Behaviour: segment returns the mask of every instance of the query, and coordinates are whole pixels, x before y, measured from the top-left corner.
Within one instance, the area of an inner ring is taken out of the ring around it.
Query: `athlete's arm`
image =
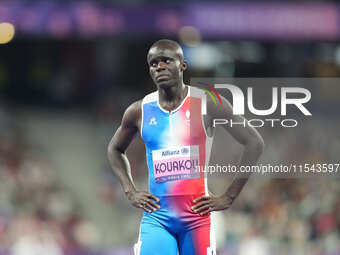
[[[264,148],[264,142],[261,136],[256,129],[247,125],[245,127],[242,125],[221,125],[224,129],[230,133],[238,142],[244,146],[244,150],[238,166],[247,166],[256,164]],[[207,214],[211,211],[216,211],[228,209],[232,203],[239,194],[248,180],[251,173],[243,174],[242,177],[236,175],[234,179],[223,195],[218,197],[212,196],[203,196],[194,200],[196,204],[193,208],[194,211],[203,215]],[[247,123],[244,117],[239,115],[233,115],[231,104],[226,99],[222,97],[223,104],[215,104],[211,101],[207,101],[207,106],[208,128],[213,128],[214,119],[225,119],[234,123],[243,123],[244,121]]]
[[[141,191],[137,191],[131,173],[130,165],[125,153],[126,150],[136,135],[139,130],[139,124],[141,120],[141,101],[137,101],[127,108],[123,116],[122,121],[120,126],[117,130],[110,142],[108,146],[108,157],[109,161],[114,173],[115,173],[119,180],[125,193],[132,204],[136,207],[141,208],[148,212],[154,211],[161,207],[152,200],[159,201],[159,199],[153,195],[147,192]]]

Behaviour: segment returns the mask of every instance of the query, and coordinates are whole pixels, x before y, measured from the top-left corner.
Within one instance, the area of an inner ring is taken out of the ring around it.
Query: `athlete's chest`
[[[181,107],[175,111],[171,112],[167,112],[160,108],[156,101],[148,104],[143,105],[142,128],[141,133],[146,145],[152,147],[164,147],[176,145],[183,145],[198,144],[205,135],[203,128],[204,123],[201,113],[201,106],[199,101],[188,97]]]

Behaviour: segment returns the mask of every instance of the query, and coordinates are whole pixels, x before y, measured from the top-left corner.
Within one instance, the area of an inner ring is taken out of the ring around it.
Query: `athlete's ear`
[[[186,69],[187,67],[187,63],[184,59],[181,64],[181,71],[187,70]]]

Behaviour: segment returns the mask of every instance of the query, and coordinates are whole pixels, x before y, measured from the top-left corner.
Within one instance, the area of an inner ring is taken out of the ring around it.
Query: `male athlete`
[[[231,184],[221,196],[212,195],[208,190],[206,177],[202,171],[197,171],[199,165],[204,167],[208,164],[214,131],[213,119],[231,119],[235,122],[244,122],[244,117],[232,115],[232,108],[228,101],[223,98],[223,104],[214,104],[208,100],[206,108],[208,113],[202,116],[201,105],[204,94],[203,90],[185,85],[183,81],[183,72],[187,67],[180,45],[174,41],[166,40],[160,40],[152,45],[147,56],[150,74],[157,88],[155,92],[151,93],[128,107],[123,116],[121,124],[112,139],[108,147],[108,155],[110,163],[121,184],[128,199],[133,206],[144,209],[138,241],[133,248],[136,255],[211,255],[216,254],[210,212],[228,209],[241,191],[249,176],[245,178],[235,178]],[[149,174],[149,192],[137,190],[132,179],[129,162],[125,154],[127,148],[135,136],[139,132],[146,145],[146,151]],[[244,146],[244,151],[239,165],[252,165],[256,163],[264,147],[263,139],[253,127],[230,127],[223,125],[226,130],[239,142]]]

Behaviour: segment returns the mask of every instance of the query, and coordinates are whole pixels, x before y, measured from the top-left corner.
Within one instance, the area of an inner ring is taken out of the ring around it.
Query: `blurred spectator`
[[[79,210],[76,202],[68,191],[64,189],[56,176],[56,172],[50,164],[43,159],[44,155],[28,142],[15,121],[9,117],[5,110],[0,113],[1,132],[0,155],[0,253],[7,250],[10,255],[26,255],[45,254],[58,255],[69,254],[85,247],[88,251],[94,244],[95,240],[87,238],[94,235],[96,231],[91,222],[85,220]]]

